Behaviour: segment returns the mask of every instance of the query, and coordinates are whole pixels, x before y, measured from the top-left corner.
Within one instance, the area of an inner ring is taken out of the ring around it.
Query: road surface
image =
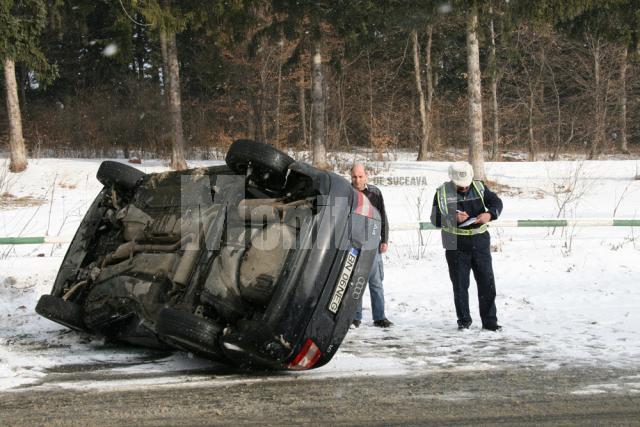
[[[162,425],[206,425],[247,423],[265,425],[318,424],[360,424],[469,425],[488,424],[511,425],[640,425],[640,371],[587,368],[549,370],[515,368],[511,369],[471,371],[445,371],[398,376],[357,376],[349,378],[310,378],[304,374],[270,374],[254,375],[233,373],[231,382],[218,372],[203,380],[199,372],[197,380],[159,386],[137,385],[131,381],[123,383],[122,387],[99,388],[99,378],[89,378],[93,387],[65,389],[63,380],[45,391],[41,386],[0,393],[0,425]],[[67,375],[70,382],[86,374],[79,371]]]

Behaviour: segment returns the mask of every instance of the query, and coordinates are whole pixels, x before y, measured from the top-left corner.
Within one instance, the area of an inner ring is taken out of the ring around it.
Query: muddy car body
[[[357,300],[361,298],[379,242],[380,220],[378,212],[344,178],[297,161],[266,145],[242,139],[231,145],[226,159],[228,165],[148,175],[121,163],[103,162],[97,176],[104,186],[85,216],[65,256],[50,295],[42,295],[36,309],[41,315],[66,326],[138,345],[184,349],[220,361],[278,369],[307,369],[322,366],[332,358],[347,332],[354,315]]]

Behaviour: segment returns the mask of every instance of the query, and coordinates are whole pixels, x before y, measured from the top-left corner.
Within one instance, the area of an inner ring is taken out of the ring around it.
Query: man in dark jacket
[[[377,253],[368,279],[369,291],[371,298],[372,313],[374,326],[386,328],[394,324],[385,317],[383,284],[384,274],[382,258],[381,254],[386,252],[388,248],[388,243],[389,227],[382,195],[378,188],[368,183],[368,177],[364,165],[357,163],[351,168],[351,177],[353,187],[364,194],[375,208],[379,211],[381,219],[381,242]],[[362,318],[362,301],[360,298],[353,324],[356,328],[360,326]]]
[[[434,198],[430,222],[441,230],[442,241],[453,287],[454,299],[459,330],[468,329],[472,322],[469,307],[468,289],[470,284],[470,270],[472,270],[477,283],[480,315],[483,328],[496,332],[502,328],[497,321],[495,301],[496,293],[490,248],[490,236],[487,230],[487,223],[498,218],[501,213],[503,206],[501,199],[486,187],[482,181],[473,180],[473,169],[468,162],[456,162],[449,166],[449,176],[451,180],[439,187]]]

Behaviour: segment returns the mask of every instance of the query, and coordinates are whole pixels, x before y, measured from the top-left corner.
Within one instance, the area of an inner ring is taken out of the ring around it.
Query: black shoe
[[[361,324],[361,320],[353,320],[352,325],[356,328],[358,328]]]
[[[373,321],[374,326],[383,328],[387,328],[393,325],[393,323],[387,319],[385,318],[384,319]]]
[[[458,321],[458,330],[460,330],[469,329],[472,323],[471,321]]]
[[[497,324],[493,325],[483,325],[483,329],[484,329],[495,332],[500,331],[502,330],[502,326],[501,326]]]

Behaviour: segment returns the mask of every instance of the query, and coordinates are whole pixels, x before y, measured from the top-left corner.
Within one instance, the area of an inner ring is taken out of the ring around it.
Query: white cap
[[[454,184],[459,187],[467,187],[471,184],[473,177],[473,170],[472,166],[467,162],[461,161],[459,162],[455,162],[450,165],[448,171],[449,177]]]

